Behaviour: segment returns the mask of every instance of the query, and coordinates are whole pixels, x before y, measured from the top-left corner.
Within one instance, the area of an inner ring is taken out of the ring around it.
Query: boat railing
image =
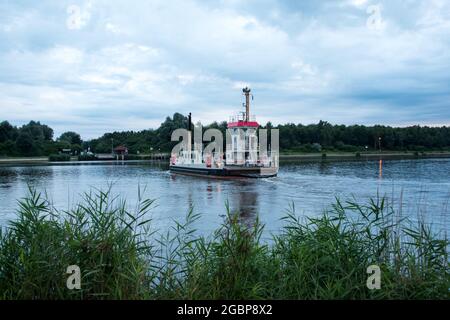
[[[278,152],[273,151],[259,154],[256,152],[247,152],[248,156],[249,157],[245,158],[246,151],[235,152],[231,151],[226,151],[226,163],[232,165],[249,165],[265,167],[271,167],[275,168],[279,166],[279,156]]]
[[[242,113],[234,115],[229,118],[229,123],[234,123],[244,121],[246,121],[245,117],[245,113]],[[256,115],[250,115],[249,117],[249,121],[254,122],[256,121]]]
[[[202,153],[198,151],[181,151],[177,154],[171,154],[171,165],[194,165],[205,164],[211,167],[219,168],[223,167],[225,162],[224,159],[224,154],[216,152],[212,153]]]
[[[207,167],[222,168],[223,168],[224,164],[225,164],[223,152],[215,152],[213,153],[204,153],[203,156],[203,161],[206,165]]]
[[[261,165],[265,167],[278,167],[279,163],[279,157],[278,152],[273,152],[268,152],[264,154],[264,153],[259,155],[259,159],[258,160]]]
[[[197,151],[181,151],[177,154],[172,154],[170,161],[171,165],[196,165],[204,164],[208,167],[222,168],[225,164],[236,165],[248,165],[266,167],[279,167],[279,153],[274,151],[259,154],[250,152],[248,157],[245,159],[245,151],[238,152],[228,151],[225,153],[226,157],[226,162],[223,153],[213,152],[215,153],[201,153]]]

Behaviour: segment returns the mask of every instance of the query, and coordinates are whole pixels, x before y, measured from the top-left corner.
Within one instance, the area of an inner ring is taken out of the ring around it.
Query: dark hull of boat
[[[264,178],[273,177],[277,175],[277,168],[245,167],[234,167],[230,166],[222,168],[209,168],[201,167],[185,166],[181,166],[171,165],[169,171],[182,174],[200,176],[204,176],[214,178],[233,178],[237,177],[254,178]]]

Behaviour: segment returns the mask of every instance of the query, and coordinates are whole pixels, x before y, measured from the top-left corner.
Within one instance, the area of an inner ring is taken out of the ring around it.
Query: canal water
[[[138,188],[145,189],[145,197],[156,200],[157,205],[150,213],[155,228],[163,231],[173,225],[173,221],[183,221],[190,208],[202,215],[195,226],[201,233],[208,234],[222,223],[226,212],[225,205],[228,201],[231,210],[239,212],[242,220],[251,223],[259,216],[260,221],[265,224],[265,234],[277,233],[284,223],[281,219],[293,204],[297,214],[303,216],[314,216],[329,208],[338,196],[342,201],[356,199],[358,203],[366,203],[371,198],[385,196],[393,207],[401,210],[402,215],[413,220],[424,219],[440,231],[449,231],[450,169],[450,159],[412,159],[406,160],[375,160],[341,161],[282,162],[278,177],[266,179],[219,180],[170,174],[165,163],[134,162],[130,163],[113,162],[105,163],[0,166],[0,225],[4,225],[16,215],[17,200],[27,195],[28,186],[32,186],[48,196],[54,206],[63,209],[73,207],[80,199],[83,193],[95,188],[105,190],[112,184],[112,194],[125,198],[131,209],[135,206],[138,196]]]

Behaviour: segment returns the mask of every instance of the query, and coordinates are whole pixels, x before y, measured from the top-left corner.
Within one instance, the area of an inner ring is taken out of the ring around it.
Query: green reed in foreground
[[[57,211],[36,191],[30,189],[30,195],[18,203],[17,218],[0,232],[0,299],[401,299],[449,299],[450,275],[448,253],[449,241],[432,233],[430,227],[422,223],[416,225],[400,220],[383,199],[362,205],[352,202],[343,203],[337,200],[330,210],[317,217],[298,220],[293,206],[284,219],[286,223],[284,229],[267,244],[260,239],[263,227],[258,221],[250,228],[240,223],[238,215],[230,213],[227,205],[227,218],[223,225],[209,237],[197,236],[193,227],[200,217],[191,211],[183,224],[175,222],[171,230],[162,236],[151,230],[152,221],[146,219],[155,202],[143,199],[139,190],[139,202],[131,213],[125,202],[112,196],[110,191],[94,191],[85,195],[82,202],[69,211]],[[81,272],[81,290],[69,290],[66,285],[68,265],[79,265]],[[369,290],[366,285],[368,266],[374,264],[381,268],[381,290]]]

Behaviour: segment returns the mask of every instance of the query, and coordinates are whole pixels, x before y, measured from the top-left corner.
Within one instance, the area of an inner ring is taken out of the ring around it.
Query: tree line
[[[82,141],[79,134],[71,131],[63,133],[60,137],[54,139],[54,130],[48,126],[37,121],[32,121],[20,127],[13,126],[7,121],[0,122],[0,156],[47,156],[51,154],[55,154],[65,149],[70,149],[75,153],[79,153],[82,149]]]
[[[325,121],[320,121],[319,123],[307,125],[290,123],[282,125],[273,126],[270,122],[260,128],[271,129],[277,127],[280,131],[280,146],[281,152],[312,152],[337,151],[354,152],[368,150],[415,151],[450,150],[450,127],[432,127],[424,126],[394,127],[378,125],[373,126],[355,125],[333,125]],[[70,149],[74,152],[78,153],[84,150],[89,150],[94,153],[110,153],[113,148],[119,145],[125,145],[131,154],[139,153],[144,154],[155,152],[169,152],[176,142],[171,142],[171,135],[174,130],[180,128],[188,128],[188,117],[176,112],[172,117],[167,117],[159,128],[136,131],[126,131],[107,133],[96,139],[83,141],[78,133],[69,131],[54,139],[54,131],[48,126],[34,120],[20,127],[13,126],[7,121],[0,122],[0,156],[42,156],[57,153],[64,149]],[[214,128],[221,130],[225,134],[227,122],[214,122],[203,129]]]
[[[333,125],[325,121],[321,121],[317,124],[306,125],[298,124],[289,124],[278,126],[280,130],[280,150],[307,151],[316,150],[322,148],[327,150],[346,151],[373,150],[412,151],[443,150],[448,150],[450,146],[450,127],[431,127],[418,125],[406,127],[394,127],[378,125],[373,126],[355,125],[348,126],[344,125]]]

